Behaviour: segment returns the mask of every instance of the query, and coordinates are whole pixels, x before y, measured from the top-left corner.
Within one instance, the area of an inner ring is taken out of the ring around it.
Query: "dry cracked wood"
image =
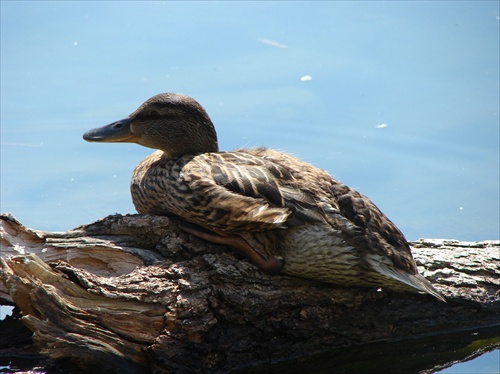
[[[445,304],[427,295],[391,293],[384,290],[344,288],[297,278],[265,275],[227,248],[204,242],[179,231],[176,218],[142,215],[114,215],[64,233],[51,233],[28,229],[9,215],[2,215],[0,220],[1,240],[0,299],[3,304],[17,305],[23,314],[22,321],[34,333],[33,338],[41,353],[58,362],[66,362],[77,371],[170,373],[248,371],[259,364],[258,373],[279,368],[266,365],[296,358],[304,359],[314,354],[323,354],[320,359],[331,367],[361,370],[354,356],[377,357],[383,352],[410,352],[405,364],[434,343],[434,354],[445,337],[465,332],[442,349],[453,351],[481,338],[482,343],[458,356],[434,357],[418,364],[421,373],[498,347],[500,295],[500,241],[467,243],[450,240],[420,240],[412,244],[414,256],[421,271],[448,298]],[[296,362],[291,366],[282,366],[286,372],[305,370]],[[476,329],[474,340],[468,329]]]

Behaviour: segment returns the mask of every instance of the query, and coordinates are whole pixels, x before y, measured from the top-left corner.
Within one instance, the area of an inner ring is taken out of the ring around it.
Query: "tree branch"
[[[114,215],[64,233],[51,233],[26,228],[11,216],[3,214],[0,218],[1,245],[0,298],[3,304],[17,305],[22,313],[21,321],[34,333],[33,339],[42,354],[59,363],[65,362],[83,371],[179,373],[200,372],[224,372],[240,369],[250,372],[258,365],[261,373],[274,363],[300,358],[303,365],[308,365],[308,358],[334,351],[336,359],[329,363],[336,367],[359,364],[359,353],[366,357],[403,348],[422,357],[430,344],[434,347],[427,359],[418,362],[420,372],[442,367],[498,346],[500,291],[500,241],[462,242],[451,240],[420,240],[412,244],[413,253],[422,273],[444,294],[448,302],[442,303],[427,295],[395,293],[372,289],[346,288],[283,275],[271,276],[262,273],[245,259],[237,258],[231,249],[202,241],[179,230],[175,218],[146,215]],[[467,350],[444,358],[432,356],[444,341],[449,342],[444,349],[451,352],[471,344],[470,329],[476,329],[478,343],[473,351]],[[451,334],[465,334],[449,343]],[[299,370],[300,366],[295,362],[289,369]]]

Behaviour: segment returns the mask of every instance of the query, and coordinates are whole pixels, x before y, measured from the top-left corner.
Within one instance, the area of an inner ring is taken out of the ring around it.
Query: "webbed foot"
[[[230,235],[215,233],[199,226],[188,222],[183,221],[179,224],[179,228],[186,232],[212,243],[226,245],[237,250],[263,271],[268,274],[278,274],[281,270],[283,266],[283,261],[275,257],[271,257],[265,258],[250,246],[247,241],[240,237],[235,235]]]

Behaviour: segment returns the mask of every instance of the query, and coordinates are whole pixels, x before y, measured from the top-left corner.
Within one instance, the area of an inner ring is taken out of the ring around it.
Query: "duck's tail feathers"
[[[445,298],[439,291],[435,289],[429,281],[420,274],[416,274],[404,273],[382,263],[378,263],[377,270],[382,274],[405,284],[415,289],[432,295],[441,301],[446,302]]]

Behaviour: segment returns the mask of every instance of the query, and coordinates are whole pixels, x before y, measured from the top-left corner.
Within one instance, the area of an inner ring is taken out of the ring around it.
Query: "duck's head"
[[[128,117],[105,126],[93,129],[85,133],[83,137],[86,141],[95,142],[127,142],[136,143],[148,147],[161,150],[171,157],[179,157],[184,155],[218,151],[218,146],[216,132],[208,115],[202,106],[192,98],[182,94],[167,93],[156,95],[146,101],[134,112]]]

